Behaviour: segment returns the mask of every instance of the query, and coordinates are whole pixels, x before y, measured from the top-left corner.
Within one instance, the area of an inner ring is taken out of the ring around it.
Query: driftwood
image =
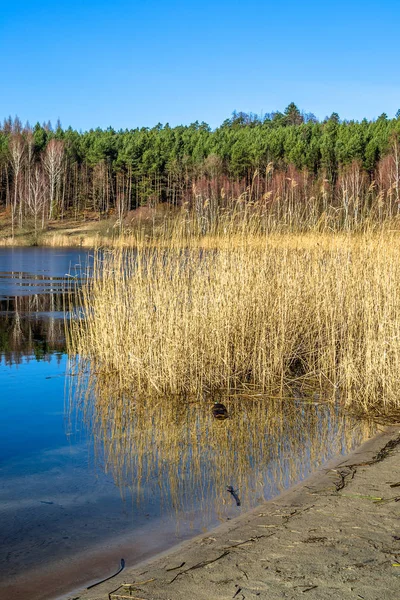
[[[228,486],[227,489],[228,492],[232,495],[236,502],[236,505],[240,507],[241,503],[240,499],[237,494],[237,491],[234,490],[233,486]]]
[[[120,562],[120,567],[118,571],[112,575],[106,578],[87,587],[87,591],[88,590],[109,580],[115,577],[116,576],[124,569],[125,565],[125,560],[122,558]]]
[[[134,600],[146,600],[145,598],[137,597],[139,596],[126,595],[127,591],[131,592],[141,591],[138,586],[143,585],[150,582],[155,581],[155,577],[147,580],[143,581],[136,582],[128,584],[123,584],[116,589],[110,592],[108,596],[109,600],[119,600],[123,599],[123,600],[127,599]],[[127,588],[126,590],[124,589],[121,594],[117,591],[122,588]]]
[[[224,551],[221,555],[214,559],[206,561],[203,561],[194,565],[194,566],[190,567],[179,573],[168,583],[171,584],[181,575],[193,570],[204,567],[215,562],[216,562],[229,554],[229,552],[228,551]]]
[[[181,564],[175,567],[165,569],[167,570],[165,571],[171,571],[176,570],[183,567],[183,566],[187,563],[183,562]]]
[[[264,535],[254,536],[248,539],[233,545],[229,546],[228,546],[224,549],[229,549],[238,547],[243,545],[249,543],[257,541],[262,538],[267,538],[272,536],[275,535],[275,532],[268,535]]]

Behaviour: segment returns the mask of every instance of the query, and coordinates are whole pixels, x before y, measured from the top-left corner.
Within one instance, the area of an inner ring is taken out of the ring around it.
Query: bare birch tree
[[[57,194],[62,175],[64,152],[64,143],[59,140],[51,139],[47,145],[43,157],[43,165],[48,176],[49,192],[49,219],[53,218],[55,211],[56,202],[57,198],[56,194]]]
[[[9,146],[10,160],[13,172],[13,195],[11,201],[11,224],[12,238],[14,238],[15,228],[15,220],[17,212],[18,202],[20,199],[20,186],[21,172],[25,148],[25,142],[23,136],[19,132],[11,135],[9,142]]]
[[[29,210],[34,219],[35,240],[37,238],[40,216],[41,218],[41,229],[44,229],[45,220],[46,198],[45,176],[42,168],[40,165],[36,165],[30,179],[30,193],[27,199]]]
[[[124,219],[129,209],[130,204],[129,191],[129,187],[126,182],[124,173],[117,173],[116,182],[116,194],[115,207],[117,219],[117,224],[119,228],[121,234],[123,230],[123,225]]]

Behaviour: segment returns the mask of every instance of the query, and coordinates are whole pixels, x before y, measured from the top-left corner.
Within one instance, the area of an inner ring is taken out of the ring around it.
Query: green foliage
[[[33,131],[33,135],[35,152],[38,154],[44,150],[46,146],[48,139],[48,133],[38,122],[34,127]]]
[[[284,112],[285,117],[284,121],[286,125],[298,125],[302,124],[304,120],[297,106],[296,106],[292,101],[287,107]]]
[[[334,185],[343,169],[356,161],[372,178],[378,162],[392,150],[394,133],[400,134],[400,110],[392,120],[384,113],[375,121],[342,121],[336,112],[319,123],[312,113],[302,113],[292,101],[283,112],[276,112],[261,116],[236,111],[213,131],[204,121],[172,127],[158,123],[155,127],[116,131],[110,128],[104,130],[99,128],[83,132],[71,128],[63,129],[59,122],[54,131],[50,123],[23,128],[19,120],[6,119],[0,131],[0,204],[7,205],[14,185],[10,165],[9,143],[13,136],[24,136],[33,141],[33,159],[31,166],[40,163],[49,141],[54,138],[62,142],[64,150],[63,167],[64,176],[58,188],[58,198],[71,206],[94,207],[101,213],[107,212],[115,206],[118,198],[129,194],[129,200],[126,209],[145,203],[156,195],[158,200],[174,197],[182,199],[192,188],[192,183],[202,177],[227,177],[231,182],[241,182],[242,186],[250,185],[255,172],[264,173],[267,166],[272,164],[275,171],[285,171],[292,165],[299,171],[305,171]]]
[[[281,169],[292,163],[299,169],[305,168],[316,174],[322,169],[327,177],[333,181],[340,166],[344,166],[356,160],[363,164],[367,170],[372,170],[380,158],[388,152],[391,133],[397,129],[398,119],[389,120],[386,114],[382,114],[375,122],[341,122],[338,114],[334,113],[322,123],[316,121],[312,114],[304,116],[295,104],[291,102],[283,113],[276,112],[261,118],[256,115],[236,112],[213,132],[206,123],[196,122],[190,125],[173,127],[158,124],[154,127],[120,131],[110,128],[103,130],[99,128],[82,133],[69,128],[64,131],[59,123],[55,132],[37,123],[33,129],[35,155],[42,153],[52,136],[64,141],[67,155],[72,162],[85,163],[91,167],[103,162],[111,166],[113,172],[130,169],[134,177],[141,177],[153,174],[167,175],[170,169],[200,168],[209,156],[213,155],[222,161],[226,173],[238,178],[246,177],[257,168],[263,167],[271,161]],[[7,130],[14,126],[7,123],[0,132],[0,157],[6,152],[7,140],[10,134]]]

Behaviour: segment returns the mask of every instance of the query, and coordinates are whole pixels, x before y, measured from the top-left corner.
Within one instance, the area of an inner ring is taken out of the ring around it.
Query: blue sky
[[[182,1],[91,0],[51,1],[0,0],[0,45],[1,67],[0,90],[0,118],[17,114],[24,121],[56,121],[59,116],[63,125],[85,130],[96,126],[121,128],[154,125],[158,122],[174,125],[204,120],[215,128],[235,110],[260,113],[282,110],[293,100],[302,110],[314,112],[320,119],[336,110],[342,118],[374,118],[385,112],[392,117],[400,106],[400,81],[398,31],[400,24],[400,0],[303,1],[287,0],[279,4],[268,0],[243,2],[222,0]]]

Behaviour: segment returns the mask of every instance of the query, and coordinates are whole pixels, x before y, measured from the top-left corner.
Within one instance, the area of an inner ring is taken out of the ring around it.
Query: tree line
[[[306,218],[317,220],[332,211],[345,223],[357,221],[367,214],[382,219],[400,213],[400,110],[393,119],[382,113],[376,120],[342,121],[336,113],[320,121],[311,113],[303,113],[292,103],[283,111],[260,116],[236,111],[214,131],[204,122],[173,127],[159,124],[154,127],[119,130],[98,128],[83,132],[49,123],[23,126],[18,118],[5,120],[0,130],[0,208],[9,215],[13,233],[28,222],[34,225],[35,231],[44,228],[50,219],[81,218],[96,212],[99,219],[113,215],[122,224],[127,213],[141,206],[153,207],[161,203],[177,206],[187,205],[197,211],[211,213],[231,205],[239,199],[245,204],[258,203],[282,220]]]

